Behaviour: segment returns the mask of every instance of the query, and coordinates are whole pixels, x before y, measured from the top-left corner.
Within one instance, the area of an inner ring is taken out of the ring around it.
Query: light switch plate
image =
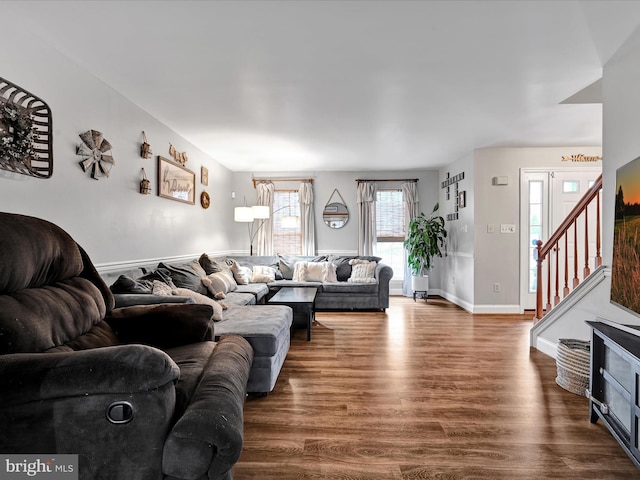
[[[501,224],[500,229],[500,233],[507,234],[516,233],[516,226],[513,224]]]

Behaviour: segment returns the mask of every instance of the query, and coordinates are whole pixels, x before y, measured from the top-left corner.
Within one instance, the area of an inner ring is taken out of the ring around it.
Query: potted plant
[[[412,274],[412,288],[413,292],[428,292],[428,277],[427,272],[433,268],[434,257],[446,255],[446,242],[447,232],[444,227],[445,221],[443,217],[436,214],[439,208],[439,203],[436,203],[431,213],[428,217],[422,213],[412,219],[409,224],[409,232],[404,244],[408,254],[408,264]]]

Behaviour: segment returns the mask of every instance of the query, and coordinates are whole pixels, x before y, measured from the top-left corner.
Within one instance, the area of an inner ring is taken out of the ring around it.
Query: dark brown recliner
[[[243,410],[248,376],[253,357],[251,346],[240,336],[229,336],[213,343],[212,307],[198,304],[167,304],[114,309],[114,298],[82,248],[62,229],[42,219],[0,212],[0,453],[78,454],[80,479],[228,479],[243,447]]]

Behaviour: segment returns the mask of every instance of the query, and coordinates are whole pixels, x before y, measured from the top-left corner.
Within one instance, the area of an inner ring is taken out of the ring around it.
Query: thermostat
[[[492,185],[496,186],[497,185],[508,185],[508,177],[506,176],[497,176],[492,178]]]

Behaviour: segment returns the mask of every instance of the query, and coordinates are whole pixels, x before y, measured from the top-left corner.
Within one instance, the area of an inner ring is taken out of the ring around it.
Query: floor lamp
[[[270,217],[270,207],[262,205],[246,206],[234,207],[234,222],[247,223],[250,242],[250,255],[253,256],[253,245],[256,235]],[[290,215],[282,217],[282,226],[285,228],[295,228],[298,224],[299,217]],[[278,209],[273,212],[274,213],[290,207],[286,206]],[[255,220],[259,221],[256,228]]]

